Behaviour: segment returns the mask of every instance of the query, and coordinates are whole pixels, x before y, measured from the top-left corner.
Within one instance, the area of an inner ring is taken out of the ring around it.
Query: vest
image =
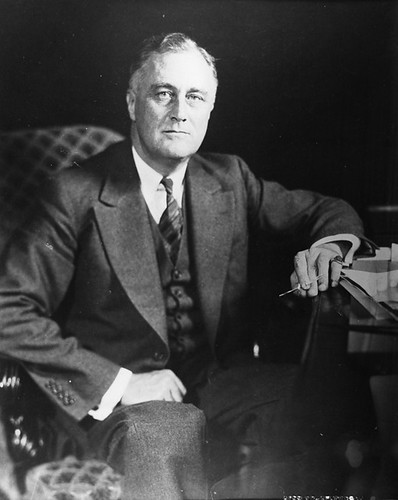
[[[203,327],[196,290],[189,249],[189,218],[184,216],[184,225],[178,257],[175,266],[171,261],[163,243],[163,239],[156,223],[148,210],[155,247],[166,312],[167,329],[170,352],[170,357],[167,365],[182,381],[187,388],[200,382],[208,366],[213,360],[208,338]]]

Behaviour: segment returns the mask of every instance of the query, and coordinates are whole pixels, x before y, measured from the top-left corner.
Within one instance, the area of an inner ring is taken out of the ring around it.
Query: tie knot
[[[161,181],[161,184],[163,184],[166,190],[167,194],[172,195],[173,187],[173,183],[172,179],[165,177],[163,177]]]

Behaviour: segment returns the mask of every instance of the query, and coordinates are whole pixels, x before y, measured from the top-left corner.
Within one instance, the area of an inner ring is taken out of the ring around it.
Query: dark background
[[[71,124],[91,124],[107,126],[127,135],[129,126],[125,103],[125,92],[129,63],[136,44],[145,37],[158,32],[183,31],[192,36],[218,59],[220,86],[204,149],[241,155],[255,172],[291,187],[303,187],[343,197],[352,203],[367,223],[368,205],[398,203],[397,144],[397,3],[393,1],[315,1],[227,0],[116,0],[110,1],[0,0],[0,58],[1,64],[0,97],[0,129],[9,130]]]
[[[357,209],[366,224],[368,234],[379,242],[367,210],[370,205],[398,205],[397,126],[398,96],[398,2],[382,0],[357,1],[281,0],[87,0],[71,1],[49,0],[0,0],[0,131],[78,124],[107,126],[127,135],[130,128],[125,101],[129,64],[135,48],[143,38],[159,32],[182,31],[193,37],[217,58],[220,84],[217,101],[203,149],[241,155],[256,173],[292,188],[301,187],[345,198]],[[292,264],[291,255],[270,253],[274,257],[262,262],[265,269],[281,279],[273,288],[263,268],[255,267],[254,289],[261,285],[252,306],[261,310],[253,331],[262,333],[265,323],[272,336],[261,336],[260,351],[265,360],[298,360],[308,327],[309,301],[293,312],[278,302],[276,292],[288,289]],[[335,390],[357,395],[346,408],[356,407],[364,422],[374,417],[358,403],[360,399],[356,375],[343,371],[338,357],[326,341],[319,363],[326,358],[331,361],[318,369],[329,371]],[[316,388],[308,392],[320,398],[329,392]],[[329,370],[329,363],[339,363],[339,380],[335,369]],[[328,332],[324,339],[335,339],[335,332]],[[325,378],[312,374],[312,380],[322,382]],[[267,294],[274,299],[264,301]]]

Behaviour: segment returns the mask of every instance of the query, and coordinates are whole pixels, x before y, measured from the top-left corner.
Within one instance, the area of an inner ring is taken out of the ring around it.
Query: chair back
[[[22,130],[7,132],[0,132],[0,202],[1,226],[8,232],[12,232],[24,219],[36,203],[41,184],[46,176],[51,173],[81,161],[100,152],[110,145],[123,139],[122,135],[112,130],[102,127],[82,125],[72,126]]]

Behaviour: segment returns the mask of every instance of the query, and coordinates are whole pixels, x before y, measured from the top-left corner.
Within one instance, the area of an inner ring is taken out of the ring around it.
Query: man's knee
[[[155,401],[133,407],[129,407],[128,418],[125,423],[128,427],[126,430],[128,438],[138,443],[148,443],[157,448],[162,446],[166,447],[170,451],[176,447],[182,451],[186,447],[194,444],[198,445],[203,441],[205,430],[205,418],[203,412],[194,406],[189,404],[159,401]]]
[[[203,452],[205,425],[204,414],[191,404],[155,401],[144,405],[137,405],[126,409],[125,432],[119,447],[114,449],[119,455],[114,454],[113,464],[119,463],[118,470],[124,474],[125,485],[134,485],[135,491],[133,498],[180,498],[183,492],[185,498],[205,498],[207,494],[207,486],[204,473]]]
[[[99,432],[101,428],[97,428],[96,437],[100,440],[107,434],[106,443],[102,448],[103,457],[113,462],[116,457],[118,462],[122,457],[122,463],[128,454],[137,457],[141,455],[157,457],[176,455],[184,455],[195,449],[199,452],[204,443],[206,422],[202,411],[190,404],[160,401],[153,401],[121,408],[104,422],[107,432]]]

